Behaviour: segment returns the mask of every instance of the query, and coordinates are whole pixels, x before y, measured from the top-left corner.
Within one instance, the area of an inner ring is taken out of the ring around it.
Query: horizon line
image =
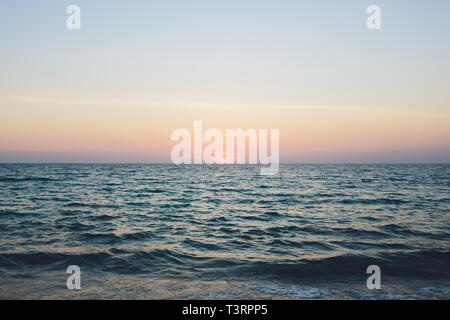
[[[214,164],[205,164],[207,163],[197,164],[193,163],[187,164],[176,164],[169,162],[1,162],[0,160],[0,165],[9,164],[35,164],[68,165],[90,165],[94,164],[101,165],[134,165],[160,165],[189,166],[193,165],[198,166],[225,166],[236,165],[259,166],[267,166],[267,164],[251,164],[247,163],[241,164],[236,163],[228,164],[224,163]],[[441,164],[450,165],[450,161],[448,162],[280,162],[279,165],[301,165],[299,164],[308,165],[359,165],[363,164],[368,165],[380,165],[384,164],[389,165],[397,165],[401,164],[408,165],[423,165],[427,164],[431,165],[436,164]]]

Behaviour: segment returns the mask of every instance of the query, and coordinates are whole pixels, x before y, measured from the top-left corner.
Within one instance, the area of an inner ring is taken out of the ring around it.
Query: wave
[[[423,279],[450,279],[448,272],[448,266],[450,263],[450,251],[417,251],[406,253],[387,253],[377,256],[351,255],[345,255],[330,257],[319,259],[302,260],[297,262],[259,262],[241,267],[240,271],[247,274],[257,275],[269,278],[282,279],[300,279],[329,278],[358,277],[362,279],[366,278],[366,268],[371,265],[378,265],[384,277],[391,277],[412,278],[417,277]]]
[[[0,182],[26,182],[30,181],[41,182],[55,181],[56,180],[51,178],[45,177],[26,177],[22,178],[10,177],[0,177]]]
[[[386,198],[379,198],[371,199],[359,198],[357,199],[345,199],[341,200],[341,203],[346,204],[361,204],[370,205],[389,204],[396,205],[408,203],[408,201],[400,199]]]
[[[372,256],[362,255],[345,255],[325,257],[320,259],[302,259],[279,261],[257,261],[237,259],[226,259],[215,256],[198,255],[186,252],[179,252],[167,249],[155,249],[147,251],[131,251],[125,248],[112,248],[107,251],[101,252],[73,254],[65,253],[36,252],[18,253],[6,253],[0,254],[0,269],[22,269],[30,267],[41,267],[47,270],[60,270],[71,264],[76,264],[83,267],[98,269],[105,272],[116,272],[121,274],[150,273],[157,271],[164,274],[164,270],[194,270],[203,271],[205,275],[217,276],[224,273],[233,278],[240,278],[257,277],[267,279],[285,280],[314,279],[363,279],[367,277],[366,270],[369,265],[378,265],[384,278],[390,278],[450,279],[448,272],[448,266],[450,262],[450,251],[414,251],[406,253],[385,253]],[[205,249],[209,245],[190,240],[187,244]]]

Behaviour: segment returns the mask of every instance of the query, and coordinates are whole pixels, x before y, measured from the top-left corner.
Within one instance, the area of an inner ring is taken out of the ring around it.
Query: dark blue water
[[[282,165],[278,176],[260,176],[258,166],[99,165],[48,165],[0,164],[0,298],[336,298],[450,298],[450,165]],[[74,292],[66,288],[66,267],[73,264],[78,265],[82,272],[82,290]],[[366,268],[373,264],[381,266],[382,290],[369,291],[366,286]]]

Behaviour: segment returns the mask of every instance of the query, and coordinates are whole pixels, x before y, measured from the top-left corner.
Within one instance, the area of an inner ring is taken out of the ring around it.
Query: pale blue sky
[[[353,103],[384,102],[411,105],[428,96],[441,96],[444,101],[436,101],[436,106],[446,106],[449,100],[448,90],[450,82],[450,1],[233,1],[199,0],[167,1],[56,1],[52,0],[28,1],[1,1],[0,8],[0,37],[3,49],[0,53],[0,89],[2,93],[96,94],[113,95],[119,90],[142,95],[153,94],[164,97],[173,94],[195,98],[204,94],[218,98],[231,95],[245,100],[254,98],[274,100],[278,103]],[[65,27],[65,8],[70,4],[78,4],[82,11],[82,30],[70,33]],[[368,31],[365,26],[365,9],[374,2],[382,8],[382,31]]]

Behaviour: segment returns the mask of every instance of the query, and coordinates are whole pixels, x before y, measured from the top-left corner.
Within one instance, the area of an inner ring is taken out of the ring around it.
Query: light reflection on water
[[[282,285],[296,285],[300,282],[313,280],[322,285],[326,279],[365,282],[365,268],[370,264],[379,264],[384,274],[399,280],[436,281],[448,283],[447,268],[449,264],[450,165],[282,165],[278,176],[260,176],[258,166],[221,165],[215,166],[131,165],[8,165],[0,165],[0,266],[1,290],[8,297],[11,288],[6,284],[13,275],[18,279],[65,270],[69,264],[77,264],[89,274],[108,279],[116,277],[149,277],[158,281],[203,281],[207,284],[219,281],[238,281],[240,287],[276,280]]]

